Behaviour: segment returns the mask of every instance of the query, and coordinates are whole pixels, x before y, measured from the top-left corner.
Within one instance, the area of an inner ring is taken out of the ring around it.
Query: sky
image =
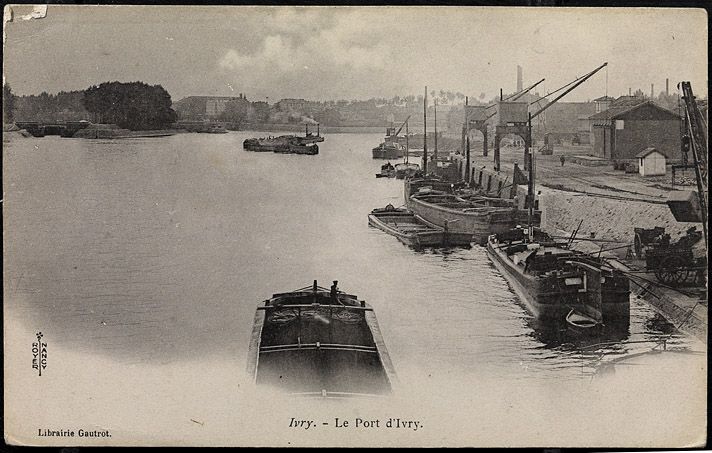
[[[281,98],[330,99],[363,99],[422,93],[424,89],[457,91],[487,99],[516,89],[516,65],[522,65],[525,87],[545,77],[539,92],[551,91],[605,63],[609,65],[562,100],[583,102],[603,95],[620,96],[639,88],[645,93],[665,91],[665,79],[670,78],[670,91],[675,93],[678,81],[689,80],[697,96],[707,95],[707,13],[702,9],[445,7],[387,7],[105,6],[49,5],[44,19],[22,20],[28,9],[15,6],[11,22],[5,9],[4,46],[4,78],[16,95],[76,90],[106,81],[141,81],[166,87],[174,101],[190,95],[236,96],[243,92],[248,99],[275,102]]]

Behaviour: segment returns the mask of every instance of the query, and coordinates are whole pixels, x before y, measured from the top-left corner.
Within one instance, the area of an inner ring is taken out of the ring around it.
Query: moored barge
[[[436,225],[443,227],[447,226],[453,233],[470,234],[473,241],[480,245],[485,245],[490,234],[507,231],[522,223],[527,221],[528,215],[526,211],[518,209],[513,200],[488,197],[474,197],[466,200],[453,194],[436,191],[427,191],[414,194],[409,197],[407,206],[409,210],[426,220]],[[537,210],[535,223],[539,224],[540,214]]]
[[[629,319],[630,301],[629,280],[623,273],[606,264],[604,260],[570,249],[543,236],[532,241],[526,240],[523,229],[515,229],[507,233],[491,235],[487,243],[488,256],[532,314],[540,320],[572,323],[574,319],[578,320],[578,327],[584,327],[584,323],[593,327],[597,324],[628,325]]]
[[[416,248],[432,246],[463,245],[469,245],[471,236],[467,234],[450,233],[448,229],[435,225],[412,213],[402,208],[397,209],[388,204],[385,208],[374,209],[368,216],[369,224],[395,237],[404,244]]]

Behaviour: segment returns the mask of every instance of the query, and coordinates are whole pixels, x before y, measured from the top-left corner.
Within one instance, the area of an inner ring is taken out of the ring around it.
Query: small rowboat
[[[396,172],[394,166],[388,162],[387,163],[381,166],[381,170],[380,173],[375,174],[377,178],[381,178],[385,177],[387,178],[391,178],[396,176]]]
[[[369,224],[399,239],[402,243],[415,248],[431,246],[450,245],[469,245],[471,241],[471,235],[467,234],[450,233],[447,229],[433,224],[403,208],[396,209],[390,204],[384,208],[374,209],[369,215]]]
[[[596,334],[599,333],[603,326],[601,322],[593,317],[573,309],[566,315],[566,323],[570,330],[576,333]]]
[[[248,357],[247,371],[257,385],[271,385],[296,396],[343,398],[358,396],[377,396],[391,393],[397,379],[378,325],[373,309],[354,295],[347,294],[338,290],[336,280],[330,289],[318,287],[316,279],[312,286],[285,293],[275,294],[256,309]]]
[[[407,177],[409,178],[414,176],[420,169],[420,166],[416,163],[399,163],[395,165],[395,177],[398,179],[403,179]]]

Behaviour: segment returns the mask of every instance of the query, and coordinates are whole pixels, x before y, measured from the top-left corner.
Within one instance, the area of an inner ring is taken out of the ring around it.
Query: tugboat
[[[386,127],[386,135],[384,141],[379,145],[372,149],[372,155],[374,159],[390,159],[388,160],[399,159],[405,155],[406,149],[401,142],[401,137],[398,135],[403,128],[407,123],[410,115],[397,130],[393,127]]]
[[[319,287],[315,279],[313,285],[285,293],[276,293],[257,308],[255,316],[249,349],[247,371],[256,384],[273,386],[296,396],[338,398],[387,395],[392,392],[397,379],[372,307],[353,295],[340,291],[335,280],[330,289]]]
[[[374,159],[396,159],[404,156],[405,150],[403,146],[395,142],[383,142],[376,147],[372,148],[372,154]]]

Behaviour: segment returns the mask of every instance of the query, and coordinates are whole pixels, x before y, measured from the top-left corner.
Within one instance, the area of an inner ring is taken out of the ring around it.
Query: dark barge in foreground
[[[330,289],[318,287],[316,279],[312,286],[285,293],[275,294],[256,310],[248,356],[247,371],[257,385],[270,385],[300,396],[347,398],[355,396],[382,395],[391,393],[396,377],[373,310],[370,306],[353,295],[338,290],[336,280]]]

